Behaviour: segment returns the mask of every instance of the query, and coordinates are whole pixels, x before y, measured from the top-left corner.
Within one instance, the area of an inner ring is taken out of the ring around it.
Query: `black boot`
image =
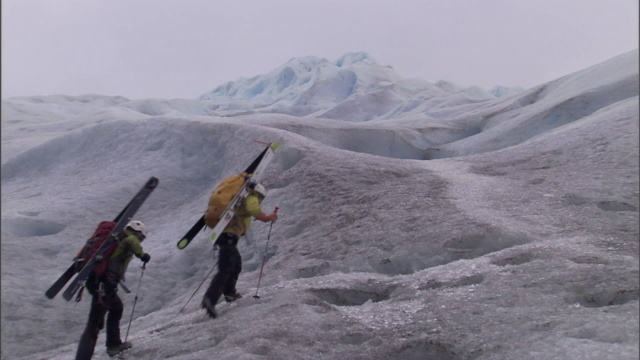
[[[111,357],[118,355],[119,353],[132,347],[132,343],[128,341],[124,342],[123,342],[118,345],[112,346],[107,348],[107,354]]]
[[[235,293],[231,294],[225,294],[224,297],[225,301],[229,303],[241,298],[243,296],[236,291]]]
[[[215,305],[210,301],[208,297],[204,297],[201,304],[202,308],[206,310],[207,314],[212,318],[216,318],[217,317],[217,313],[215,309]]]

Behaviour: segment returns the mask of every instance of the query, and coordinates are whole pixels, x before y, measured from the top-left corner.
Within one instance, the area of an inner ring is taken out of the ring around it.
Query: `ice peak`
[[[375,60],[366,52],[361,51],[357,52],[348,53],[342,56],[337,60],[336,60],[334,64],[339,67],[347,67],[355,64],[360,62],[368,64],[376,64]]]

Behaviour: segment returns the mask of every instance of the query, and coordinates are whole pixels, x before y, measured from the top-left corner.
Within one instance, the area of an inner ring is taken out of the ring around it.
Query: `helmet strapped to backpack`
[[[267,191],[265,187],[261,184],[260,183],[256,183],[254,186],[254,192],[255,192],[263,197],[263,198],[267,196]]]
[[[147,231],[146,226],[142,222],[137,220],[133,220],[128,223],[126,227],[138,232],[140,232],[143,236],[147,237]]]

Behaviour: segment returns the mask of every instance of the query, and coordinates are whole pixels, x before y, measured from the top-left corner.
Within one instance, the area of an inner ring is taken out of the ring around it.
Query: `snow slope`
[[[215,116],[214,99],[132,101],[95,95],[16,98],[2,100],[2,359],[72,359],[88,313],[88,300],[73,305],[59,298],[47,300],[42,293],[68,266],[76,250],[100,220],[113,218],[149,176],[157,176],[161,183],[137,215],[151,230],[143,245],[153,258],[143,273],[135,260],[128,270],[126,285],[140,291],[128,339],[135,343],[129,354],[137,359],[553,359],[637,359],[639,342],[638,209],[638,50],[537,87],[504,97],[441,105],[439,118],[417,110],[416,116],[383,116],[399,105],[394,91],[383,91],[379,79],[393,79],[392,71],[371,66],[367,57],[345,58],[333,65],[316,59],[293,59],[274,74],[293,64],[309,64],[308,74],[325,74],[364,62],[357,87],[377,89],[352,101],[354,93],[336,104],[337,93],[322,90],[311,97],[305,83],[292,81],[279,92],[263,92],[243,110],[224,109],[226,116]],[[255,223],[239,246],[244,262],[237,289],[246,296],[233,305],[219,304],[220,318],[211,321],[198,306],[203,289],[179,312],[216,262],[205,233],[181,252],[174,244],[203,212],[209,193],[221,179],[243,169],[262,148],[252,140],[283,141],[264,179],[270,193],[262,208],[280,207],[280,220],[273,225],[262,283],[256,287],[269,224]],[[287,94],[313,99],[301,114],[282,98],[261,115],[266,94]],[[125,310],[122,327],[125,333],[135,294],[122,294]],[[414,84],[413,109],[427,109],[415,94],[428,90]],[[94,358],[105,358],[102,334]],[[391,107],[383,111],[375,92]],[[246,92],[246,85],[229,83]]]

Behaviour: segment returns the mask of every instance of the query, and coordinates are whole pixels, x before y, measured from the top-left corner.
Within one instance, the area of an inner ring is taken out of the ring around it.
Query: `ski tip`
[[[177,244],[178,249],[183,249],[189,244],[189,240],[185,238],[182,238]]]
[[[276,150],[280,147],[281,143],[280,141],[274,142],[268,142],[264,141],[254,140],[254,142],[270,147],[271,147],[271,149],[275,151]]]
[[[153,189],[157,186],[159,182],[158,178],[154,177],[151,177],[147,182],[145,186],[145,187],[149,189]]]

